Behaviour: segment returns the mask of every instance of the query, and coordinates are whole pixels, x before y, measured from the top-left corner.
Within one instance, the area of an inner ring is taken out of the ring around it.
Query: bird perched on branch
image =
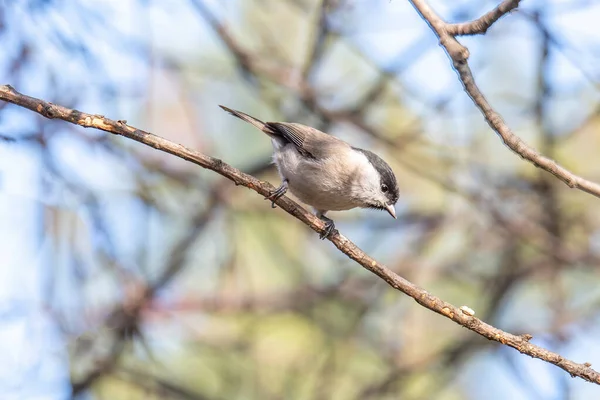
[[[396,178],[390,166],[377,155],[369,151],[354,147],[339,139],[311,127],[295,123],[277,122],[263,122],[245,113],[231,109],[221,105],[222,109],[259,129],[270,137],[273,145],[273,159],[282,180],[281,185],[266,198],[274,202],[286,193],[288,189],[301,201],[313,207],[318,217],[325,222],[326,228],[319,238],[323,239],[331,235],[335,228],[334,222],[324,215],[329,211],[349,210],[356,207],[386,210],[392,217],[396,218],[394,206],[399,198],[399,191]]]

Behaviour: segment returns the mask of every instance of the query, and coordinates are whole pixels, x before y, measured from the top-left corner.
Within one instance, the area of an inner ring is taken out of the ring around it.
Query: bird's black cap
[[[399,195],[399,189],[395,175],[391,168],[381,157],[370,151],[358,148],[353,148],[353,149],[362,153],[366,156],[369,161],[379,173],[382,186],[386,185],[388,189],[385,194],[390,203],[387,204],[394,204],[398,201]]]

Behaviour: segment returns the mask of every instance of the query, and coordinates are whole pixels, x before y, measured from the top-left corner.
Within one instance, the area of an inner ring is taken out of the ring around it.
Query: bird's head
[[[363,207],[385,210],[394,218],[396,218],[395,208],[394,207],[399,197],[399,190],[396,178],[390,166],[381,158],[375,154],[367,150],[353,148],[368,160],[354,178],[355,186],[354,184],[353,195],[358,197]]]

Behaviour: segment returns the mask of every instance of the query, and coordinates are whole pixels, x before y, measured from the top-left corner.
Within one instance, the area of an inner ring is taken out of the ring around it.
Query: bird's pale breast
[[[290,191],[300,200],[318,210],[325,211],[329,210],[334,211],[347,210],[361,205],[357,199],[353,197],[349,189],[351,182],[359,171],[348,171],[343,169],[344,164],[340,158],[346,156],[343,152],[334,156],[318,160],[307,158],[299,154],[293,145],[287,145],[275,152],[274,159],[282,179],[287,179]]]

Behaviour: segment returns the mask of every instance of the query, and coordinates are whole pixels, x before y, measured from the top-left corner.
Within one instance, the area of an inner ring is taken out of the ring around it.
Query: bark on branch
[[[549,158],[541,154],[512,132],[502,118],[491,106],[476,84],[468,63],[469,52],[467,48],[457,41],[456,36],[483,33],[495,22],[501,17],[518,6],[519,0],[505,0],[500,5],[477,20],[463,24],[448,24],[429,6],[425,0],[410,0],[417,11],[428,24],[439,39],[440,45],[444,48],[451,59],[454,67],[466,92],[484,116],[490,127],[500,136],[504,143],[514,152],[537,167],[542,169],[552,174],[571,188],[576,188],[600,198],[600,185],[576,175]]]
[[[490,27],[499,19],[512,10],[517,8],[521,0],[505,0],[496,7],[479,18],[472,21],[463,23],[451,24],[447,25],[447,31],[450,35],[457,36],[468,35],[485,34]]]
[[[567,359],[556,353],[530,343],[531,335],[514,335],[494,327],[473,316],[468,310],[459,308],[429,293],[425,290],[403,278],[368,255],[352,242],[340,234],[332,234],[329,239],[340,251],[366,269],[378,276],[391,286],[409,296],[421,305],[488,339],[516,349],[520,352],[556,365],[572,375],[600,385],[600,373],[591,368],[589,363],[577,363]],[[150,133],[131,126],[124,121],[115,121],[100,115],[90,114],[51,103],[21,94],[7,84],[0,87],[0,99],[31,110],[47,118],[63,120],[87,128],[94,128],[131,139],[176,156],[222,175],[236,184],[244,186],[266,197],[275,187],[250,175],[246,174],[218,159],[187,148]],[[315,231],[321,233],[324,228],[323,222],[298,204],[285,196],[275,202],[282,209],[298,219]]]

